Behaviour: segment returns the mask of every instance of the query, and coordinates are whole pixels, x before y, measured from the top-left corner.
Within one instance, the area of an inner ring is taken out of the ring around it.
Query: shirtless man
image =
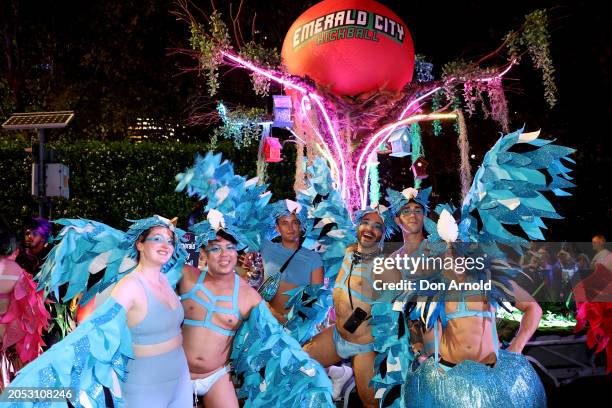
[[[364,407],[373,408],[378,406],[374,389],[368,386],[374,374],[374,362],[376,354],[373,350],[372,328],[368,324],[368,320],[371,316],[371,303],[380,300],[379,295],[373,288],[373,280],[379,280],[390,282],[400,281],[399,272],[392,270],[386,270],[380,275],[373,274],[373,259],[382,255],[381,246],[385,232],[385,225],[382,215],[375,211],[364,213],[359,223],[357,233],[357,244],[347,248],[343,264],[337,277],[333,293],[333,298],[336,315],[336,324],[324,330],[303,347],[309,355],[326,367],[345,359],[352,358],[353,369],[358,393]]]
[[[193,267],[184,267],[183,277],[179,284],[179,290],[185,312],[185,319],[182,330],[184,347],[187,358],[194,391],[199,396],[203,396],[204,405],[208,408],[221,407],[225,408],[238,407],[238,401],[228,370],[228,365],[233,337],[243,320],[247,319],[252,309],[262,301],[258,293],[234,272],[237,259],[237,240],[222,230],[218,230],[214,240],[208,242],[204,248],[207,269],[202,272]]]
[[[540,307],[530,295],[512,281],[511,284],[516,307],[524,313],[519,330],[507,349],[501,351],[495,325],[496,305],[490,303],[481,291],[449,291],[438,325],[439,335],[439,354],[426,360],[409,378],[404,393],[410,398],[409,406],[420,407],[431,406],[431,401],[442,401],[456,407],[480,406],[485,407],[496,407],[509,402],[527,407],[546,407],[546,398],[541,381],[525,357],[521,354],[526,344],[537,328],[542,313]],[[445,271],[446,279],[458,282],[469,282],[469,277],[464,274],[457,274],[452,271]],[[456,379],[457,375],[461,376],[460,387]],[[502,263],[498,266],[508,266]]]
[[[391,189],[387,189],[387,200],[391,205],[391,209],[394,213],[395,221],[402,233],[403,241],[403,246],[393,253],[390,257],[394,258],[396,255],[405,256],[413,256],[417,253],[424,239],[424,219],[428,210],[428,199],[431,189],[417,190],[413,188],[407,188],[400,192]],[[410,340],[413,351],[418,361],[422,362],[426,357],[434,352],[434,335],[433,330],[425,331],[423,326],[418,319],[409,321],[410,333]],[[401,273],[404,279],[414,278],[422,274],[422,270],[413,271],[401,270]]]

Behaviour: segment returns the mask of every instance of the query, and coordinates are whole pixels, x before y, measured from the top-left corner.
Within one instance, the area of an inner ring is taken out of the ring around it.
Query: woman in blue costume
[[[46,282],[53,289],[64,283],[70,283],[66,297],[72,298],[79,289],[84,291],[90,273],[104,272],[104,276],[97,284],[96,290],[109,289],[114,282],[119,281],[112,290],[110,298],[73,332],[20,372],[10,387],[72,387],[77,393],[70,398],[72,405],[102,407],[106,405],[103,387],[109,388],[115,406],[140,407],[191,407],[191,395],[187,363],[183,349],[180,327],[183,320],[183,309],[165,274],[185,256],[179,244],[179,234],[169,220],[156,216],[135,222],[125,234],[99,223],[85,220],[59,220],[65,227],[60,234],[62,242],[54,248],[42,270],[41,282]],[[47,402],[39,401],[31,403],[20,402],[19,406],[49,406]],[[52,405],[65,406],[65,402]]]

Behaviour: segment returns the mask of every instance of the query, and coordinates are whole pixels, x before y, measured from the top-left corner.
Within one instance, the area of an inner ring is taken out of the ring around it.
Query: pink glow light
[[[294,89],[304,94],[309,93],[306,89],[286,79],[274,75],[269,71],[262,69],[247,61],[246,61],[239,57],[230,53],[223,51],[222,54],[223,56],[248,69],[268,78],[289,88]]]
[[[382,141],[375,144],[376,140],[381,134],[380,130],[371,137],[359,157],[356,169],[356,181],[362,204],[365,196],[364,187],[361,181],[361,173],[363,162],[365,157],[369,157],[367,161],[369,162],[372,148],[378,146]],[[414,105],[429,96],[438,91],[442,87],[437,87],[410,102],[402,112],[397,120],[401,121]],[[488,82],[502,77],[507,74],[516,62],[514,58],[509,64],[508,67],[498,74],[492,77],[484,78],[478,81]],[[457,80],[453,77],[452,77],[446,81],[445,86]],[[389,130],[389,134],[385,136],[385,140],[394,130],[398,126],[397,124]],[[366,171],[368,162],[366,164]]]
[[[444,119],[455,118],[457,114],[451,113],[445,114],[425,114],[415,115],[384,126],[372,136],[371,140],[375,140],[386,132],[388,133],[380,140],[379,144],[382,143],[388,139],[393,131],[399,126],[405,125],[426,120]],[[365,194],[364,190],[360,188],[359,192],[361,201],[363,208],[365,201]],[[373,150],[368,157],[368,160],[366,164],[366,171],[373,154]],[[360,180],[359,166],[356,172],[356,177],[358,184]],[[357,166],[361,165],[363,155],[363,151]]]
[[[301,100],[301,107],[302,115],[306,118],[308,123],[311,128],[315,133],[320,140],[322,145],[330,158],[334,158],[326,142],[320,133],[314,125],[308,115],[306,105],[305,107],[305,102],[309,100],[308,96],[303,96]],[[338,179],[337,183],[340,187],[341,183],[340,181],[341,175],[338,166],[335,160],[332,160],[331,163],[333,166]]]
[[[346,186],[347,182],[346,171],[346,166],[344,160],[344,152],[341,147],[336,134],[335,129],[321,101],[319,96],[313,93],[309,93],[309,97],[315,101],[319,109],[323,115],[329,131],[332,137],[337,153],[337,158],[339,158],[342,171],[341,184],[341,197],[346,198],[347,191]]]

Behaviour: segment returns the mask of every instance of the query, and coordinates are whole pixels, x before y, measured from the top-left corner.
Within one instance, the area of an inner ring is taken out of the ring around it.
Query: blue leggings
[[[192,408],[192,390],[189,371],[182,346],[172,351],[155,356],[138,358],[129,361],[127,368],[128,372],[128,381],[120,385],[126,408]]]

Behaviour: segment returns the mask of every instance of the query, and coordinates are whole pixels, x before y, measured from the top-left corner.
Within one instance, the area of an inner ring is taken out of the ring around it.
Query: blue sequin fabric
[[[70,387],[76,392],[71,402],[77,408],[82,406],[78,396],[86,394],[90,408],[106,408],[103,386],[114,390],[113,372],[119,380],[125,380],[127,373],[126,367],[128,359],[133,357],[130,333],[128,329],[125,309],[111,298],[97,309],[91,317],[80,325],[71,333],[21,370],[9,387]],[[66,403],[34,401],[10,405],[19,408],[66,406]],[[121,396],[112,394],[116,407],[122,407]]]
[[[237,397],[246,399],[244,408],[274,407],[293,408],[325,408],[334,407],[331,396],[331,383],[322,366],[304,352],[298,342],[286,332],[270,312],[263,301],[251,311],[248,321],[244,322],[235,337],[231,358],[231,364],[241,383]]]
[[[506,351],[500,349],[496,365],[492,368],[486,365],[470,361],[465,361],[446,371],[431,358],[424,362],[414,373],[409,376],[404,390],[405,406],[409,408],[434,408],[439,407],[468,408],[546,408],[546,398],[543,386],[537,374],[523,355]]]

